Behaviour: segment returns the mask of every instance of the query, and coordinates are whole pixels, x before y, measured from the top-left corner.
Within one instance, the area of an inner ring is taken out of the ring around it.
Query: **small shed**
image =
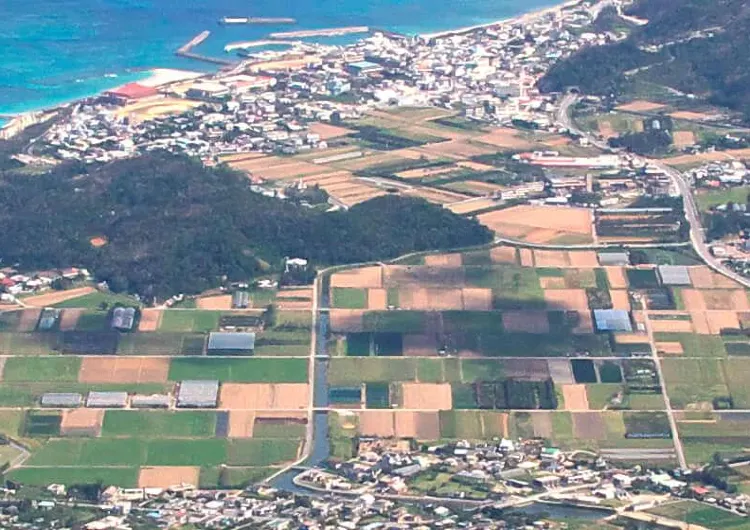
[[[46,393],[42,395],[41,404],[44,407],[71,408],[81,407],[83,400],[83,396],[79,393]]]
[[[177,398],[177,407],[184,408],[214,408],[218,405],[219,380],[185,380],[180,383]]]
[[[598,258],[600,265],[605,266],[627,266],[630,264],[629,260],[629,256],[628,252],[622,251],[624,252],[602,252],[598,253]]]
[[[659,276],[663,285],[672,286],[688,286],[692,285],[687,266],[661,265],[658,269]]]
[[[128,399],[128,393],[120,391],[113,392],[101,391],[91,391],[88,395],[86,405],[87,407],[98,408],[122,408],[126,407]]]
[[[132,307],[117,307],[112,311],[111,328],[123,331],[131,331],[134,325],[136,316],[136,309]]]
[[[630,318],[629,312],[625,310],[607,309],[594,310],[594,317],[597,331],[627,332],[631,332],[633,328]]]

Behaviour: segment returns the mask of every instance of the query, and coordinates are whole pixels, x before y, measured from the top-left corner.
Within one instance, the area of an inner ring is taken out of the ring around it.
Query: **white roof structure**
[[[78,393],[45,393],[40,400],[43,407],[57,407],[72,408],[81,406],[84,397]]]
[[[180,383],[177,398],[177,407],[184,408],[216,408],[218,401],[219,381],[215,380],[185,380]]]
[[[127,404],[128,396],[128,392],[114,392],[90,391],[88,395],[86,406],[94,408],[124,408]]]
[[[633,328],[628,311],[624,310],[608,309],[601,309],[597,310],[594,310],[594,315],[597,331],[631,332]]]
[[[688,286],[692,285],[687,266],[662,265],[658,267],[658,272],[663,285],[668,285]]]

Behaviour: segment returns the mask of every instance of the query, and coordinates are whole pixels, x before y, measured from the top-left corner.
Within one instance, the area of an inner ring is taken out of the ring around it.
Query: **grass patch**
[[[77,381],[81,363],[81,357],[11,357],[6,360],[2,378],[4,382],[26,382],[51,381],[73,382]]]
[[[163,331],[188,332],[206,332],[218,329],[219,320],[221,313],[217,311],[197,310],[163,310],[161,325],[159,329]]]
[[[137,487],[139,469],[135,467],[78,467],[66,468],[51,466],[47,467],[22,468],[16,469],[7,474],[6,478],[22,484],[36,486],[46,486],[52,483],[69,485],[102,483],[108,485],[116,485],[122,487]]]
[[[273,382],[302,383],[308,381],[308,361],[304,358],[245,358],[239,359],[217,358],[175,358],[170,362],[169,378],[172,382],[189,379],[216,379],[229,382]]]
[[[425,313],[418,311],[370,311],[363,314],[363,326],[366,331],[390,332],[399,333],[422,333],[425,327]]]
[[[723,341],[721,337],[716,335],[701,335],[689,333],[665,333],[662,332],[653,334],[656,342],[678,342],[682,345],[685,357],[707,357],[722,358],[727,356],[727,352]]]
[[[212,411],[142,411],[108,410],[105,415],[102,430],[102,436],[147,437],[212,437],[215,431],[216,419],[216,413]]]
[[[665,504],[648,510],[649,513],[688,523],[718,530],[730,529],[735,530],[745,530],[750,529],[750,523],[746,517],[742,517],[733,513],[706,504],[688,500]]]
[[[276,439],[272,440],[246,439],[236,439],[228,442],[227,455],[226,463],[231,466],[239,465],[266,466],[283,462],[287,462],[296,460],[299,451],[300,441],[296,439]]]
[[[660,286],[658,277],[655,269],[627,269],[626,272],[629,286],[633,289],[648,289],[657,288]]]
[[[715,359],[692,359],[666,358],[662,361],[662,368],[668,393],[673,406],[677,408],[685,408],[690,404],[696,403],[711,402],[716,398],[729,396],[729,390],[724,377],[723,361]]]
[[[73,308],[96,309],[109,308],[118,304],[128,306],[141,307],[142,304],[134,298],[126,295],[107,292],[98,291],[55,304],[51,307],[62,308]]]
[[[368,298],[368,293],[366,289],[352,288],[346,288],[334,287],[332,290],[332,297],[333,307],[337,308],[352,309],[363,309],[367,308]]]

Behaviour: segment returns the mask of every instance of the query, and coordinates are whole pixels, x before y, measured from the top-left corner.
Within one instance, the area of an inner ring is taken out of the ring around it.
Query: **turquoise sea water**
[[[285,1],[271,0],[0,0],[0,13],[0,114],[8,114],[46,107],[89,95],[143,77],[145,69],[159,67],[210,71],[210,65],[175,57],[173,51],[205,28],[212,31],[211,37],[195,51],[205,54],[224,55],[223,46],[228,42],[261,38],[273,31],[321,28],[351,25],[367,25],[410,34],[431,32],[498,20],[555,4],[560,0],[289,0]],[[297,18],[296,26],[219,26],[217,20],[224,16],[283,16]]]

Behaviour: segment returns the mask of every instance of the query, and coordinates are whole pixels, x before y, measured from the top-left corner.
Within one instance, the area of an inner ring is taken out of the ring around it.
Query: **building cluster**
[[[12,267],[0,268],[0,303],[12,303],[17,296],[36,294],[51,290],[56,287],[60,287],[76,282],[89,280],[91,276],[88,270],[74,267],[58,270],[50,270],[26,272],[21,272]]]
[[[746,184],[750,178],[750,174],[745,164],[739,160],[734,160],[730,161],[721,161],[713,162],[692,170],[688,174],[694,181],[697,186],[711,188],[740,186]]]

